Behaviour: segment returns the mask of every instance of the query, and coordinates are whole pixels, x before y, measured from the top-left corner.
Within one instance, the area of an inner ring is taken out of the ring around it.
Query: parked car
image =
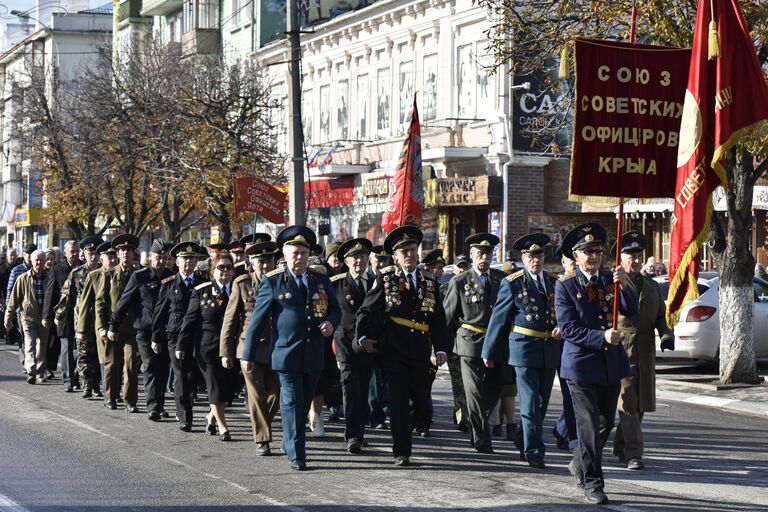
[[[681,359],[709,361],[715,363],[719,360],[720,334],[719,315],[719,277],[715,276],[710,279],[700,277],[698,281],[699,298],[687,304],[682,308],[679,321],[675,327],[675,351],[660,351],[660,338],[656,334],[656,357],[664,359]],[[757,358],[768,358],[768,281],[756,277],[753,278],[754,300],[753,304],[754,318],[753,333]],[[659,284],[663,298],[668,295],[669,276],[664,275],[653,279]]]

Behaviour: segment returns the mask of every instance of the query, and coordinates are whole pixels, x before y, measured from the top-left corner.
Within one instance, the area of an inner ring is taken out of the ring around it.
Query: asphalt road
[[[432,438],[415,440],[413,468],[394,468],[387,433],[370,432],[370,445],[360,456],[345,453],[340,424],[329,424],[327,438],[308,441],[309,472],[291,472],[285,456],[255,457],[247,416],[241,404],[230,409],[228,417],[235,442],[223,443],[203,433],[204,405],[197,406],[194,432],[180,433],[173,419],[151,424],[145,415],[106,410],[98,400],[84,400],[77,394],[65,394],[60,380],[34,386],[26,384],[12,348],[3,345],[0,349],[0,511],[233,511],[257,510],[324,511],[460,510],[549,511],[582,510],[751,511],[768,509],[768,419],[734,415],[701,407],[662,403],[646,420],[646,471],[631,472],[620,466],[606,446],[606,490],[612,502],[606,507],[587,506],[565,468],[569,455],[551,445],[545,470],[534,470],[518,460],[511,442],[495,441],[496,455],[477,455],[463,436],[449,424],[450,391],[446,373],[441,372],[434,387],[437,412]],[[547,431],[559,409],[559,390],[554,390]]]

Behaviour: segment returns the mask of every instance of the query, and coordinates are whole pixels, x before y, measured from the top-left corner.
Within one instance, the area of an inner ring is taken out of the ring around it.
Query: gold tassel
[[[560,57],[559,76],[559,80],[567,80],[569,77],[569,48],[567,42],[561,50]]]
[[[709,25],[708,42],[708,60],[713,60],[719,58],[721,54],[719,37],[716,20],[711,20]]]

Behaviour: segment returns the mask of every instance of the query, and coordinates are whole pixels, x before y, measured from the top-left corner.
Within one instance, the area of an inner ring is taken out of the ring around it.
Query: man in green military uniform
[[[486,368],[480,356],[489,322],[500,286],[505,274],[499,270],[490,268],[493,248],[499,243],[499,237],[488,233],[479,233],[466,238],[465,243],[470,247],[471,269],[458,275],[449,282],[443,303],[447,322],[451,330],[456,333],[454,351],[460,358],[461,381],[463,384],[469,423],[471,427],[471,442],[478,453],[493,453],[489,420],[489,415],[500,397],[500,384],[498,378],[498,369]]]
[[[105,375],[106,407],[115,411],[119,395],[120,376],[123,372],[123,389],[126,411],[132,413],[138,412],[137,402],[138,396],[138,377],[136,331],[133,325],[133,317],[130,313],[117,333],[108,331],[110,318],[128,281],[134,270],[133,263],[135,250],[139,244],[139,238],[130,234],[121,234],[114,238],[111,245],[117,252],[119,265],[105,272],[95,291],[95,325],[100,339],[106,342],[105,361]]]
[[[638,297],[638,312],[632,316],[618,315],[618,328],[622,335],[622,343],[627,353],[630,366],[630,375],[622,379],[618,403],[619,423],[614,440],[614,454],[627,464],[627,469],[640,470],[645,468],[642,458],[644,446],[641,425],[644,413],[655,411],[655,330],[660,334],[662,350],[674,350],[674,331],[666,324],[666,307],[658,284],[651,277],[642,275],[642,254],[645,249],[646,241],[645,236],[637,231],[628,231],[621,236],[621,265],[629,276],[628,283]],[[615,254],[615,244],[610,253]]]
[[[514,249],[520,251],[525,268],[507,277],[500,289],[482,351],[482,356],[487,366],[492,367],[507,360],[510,365],[515,367],[517,385],[520,401],[520,421],[516,442],[523,458],[534,468],[544,468],[545,447],[543,437],[544,430],[543,426],[560,353],[558,340],[562,339],[556,321],[554,298],[556,276],[543,270],[544,249],[551,239],[543,233],[531,233],[520,238],[512,244]]]

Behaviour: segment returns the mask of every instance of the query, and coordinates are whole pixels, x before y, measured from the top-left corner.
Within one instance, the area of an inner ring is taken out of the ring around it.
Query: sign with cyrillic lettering
[[[678,142],[691,50],[668,47],[597,40],[577,39],[575,43],[576,69],[576,94],[570,188],[570,200],[604,202],[618,198],[644,198],[673,197],[675,192]]]

